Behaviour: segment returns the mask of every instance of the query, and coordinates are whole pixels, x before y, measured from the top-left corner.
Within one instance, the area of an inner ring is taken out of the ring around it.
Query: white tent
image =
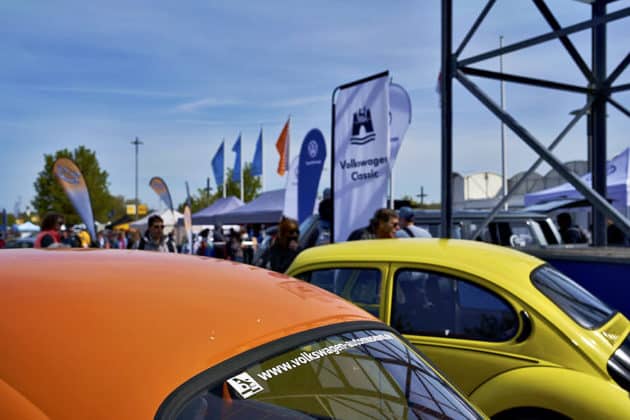
[[[34,224],[29,221],[19,225],[14,225],[14,230],[17,230],[18,233],[19,231],[20,237],[26,237],[32,234],[40,231],[40,227]]]
[[[157,214],[163,219],[165,227],[164,229],[164,233],[170,233],[173,229],[179,218],[183,217],[183,214],[177,211],[166,210],[162,213],[154,212],[150,214],[145,217],[134,222],[130,223],[130,227],[137,229],[143,234],[148,227],[148,219],[152,216]]]
[[[630,218],[630,148],[626,148],[623,152],[616,156],[607,163],[607,196],[606,198],[610,200],[612,205],[624,215]],[[575,200],[584,198],[571,184],[566,183],[556,187],[524,195],[525,206],[531,206],[535,204],[544,203],[557,200],[575,199]],[[587,184],[591,185],[591,175],[590,173],[583,176],[582,178]]]

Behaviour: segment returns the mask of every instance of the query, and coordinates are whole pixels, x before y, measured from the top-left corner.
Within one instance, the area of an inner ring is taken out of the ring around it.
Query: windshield
[[[376,418],[424,419],[480,418],[473,409],[410,348],[390,331],[362,330],[329,336],[310,342],[271,358],[253,364],[237,373],[224,377],[190,400],[178,415],[178,420],[226,418],[315,418],[321,419]]]
[[[536,288],[537,288],[566,313],[576,322],[584,328],[593,329],[601,327],[604,324],[615,314],[614,310],[594,296],[571,279],[550,266],[546,265],[539,268],[532,273],[531,279]]]

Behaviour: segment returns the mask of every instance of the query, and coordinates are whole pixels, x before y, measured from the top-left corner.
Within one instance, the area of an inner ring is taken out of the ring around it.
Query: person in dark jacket
[[[558,214],[556,219],[559,228],[559,232],[564,244],[570,244],[587,243],[589,239],[579,226],[573,224],[572,219],[570,214],[566,212]]]
[[[394,210],[387,208],[379,208],[374,214],[368,226],[357,229],[350,234],[347,241],[370,239],[382,239],[395,238],[399,227],[399,219],[398,214]]]
[[[169,240],[168,236],[163,234],[164,224],[163,219],[158,215],[152,215],[148,221],[148,229],[144,236],[141,240],[138,249],[142,250],[162,252],[168,252],[175,253],[176,251],[175,244]]]
[[[257,266],[270,269],[283,274],[288,268],[296,257],[302,250],[298,244],[299,232],[298,222],[294,219],[283,217],[280,222],[278,230],[278,234],[273,243],[259,258],[256,262]]]

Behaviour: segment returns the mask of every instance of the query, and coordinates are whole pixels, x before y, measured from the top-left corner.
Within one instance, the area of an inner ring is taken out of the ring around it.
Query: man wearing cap
[[[401,238],[432,238],[431,234],[426,230],[414,225],[414,215],[413,210],[409,207],[406,206],[399,209],[399,217],[400,229],[396,233],[396,237]]]

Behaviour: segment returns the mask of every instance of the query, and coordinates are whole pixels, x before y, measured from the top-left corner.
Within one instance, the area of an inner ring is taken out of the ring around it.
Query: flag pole
[[[286,152],[286,162],[287,172],[290,165],[291,156],[290,153],[290,143],[291,139],[290,132],[291,123],[290,125],[291,114],[289,114],[288,119],[287,135]]]
[[[223,176],[223,198],[226,198],[226,183],[225,164],[225,140],[223,137],[222,141],[223,151],[223,166],[222,170]]]
[[[261,189],[263,192],[265,191],[264,186],[264,163],[263,142],[264,144],[263,135],[263,127],[261,123],[260,128],[260,132],[259,136],[261,140],[261,150],[260,148],[261,154]]]
[[[242,148],[243,150],[242,143],[243,143],[242,136],[242,132],[240,132],[239,135],[239,165],[240,175],[239,173],[240,179],[240,198],[243,203],[244,199],[244,178],[243,174],[242,155]]]

